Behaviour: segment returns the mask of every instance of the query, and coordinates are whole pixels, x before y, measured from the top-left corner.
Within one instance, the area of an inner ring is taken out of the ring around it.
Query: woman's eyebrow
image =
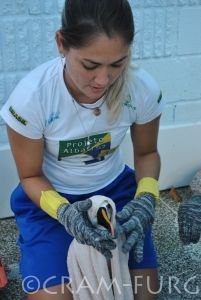
[[[85,58],[87,59],[85,59],[84,57],[83,61],[89,62],[96,65],[101,65],[101,63],[94,61],[90,59]],[[112,64],[110,65],[115,64],[122,62],[126,57],[127,59],[127,55],[123,57],[118,60],[111,63]]]

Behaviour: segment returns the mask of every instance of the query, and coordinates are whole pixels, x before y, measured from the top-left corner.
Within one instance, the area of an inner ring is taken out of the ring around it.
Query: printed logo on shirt
[[[12,106],[10,106],[9,109],[10,113],[12,114],[14,118],[22,124],[26,126],[28,122],[27,120],[26,120],[22,117],[14,110]]]
[[[60,112],[58,111],[56,112],[52,112],[49,117],[45,122],[45,125],[49,125],[55,121],[56,120],[60,118]]]
[[[162,91],[160,91],[160,94],[158,99],[157,102],[160,103],[162,98]]]
[[[78,139],[64,141],[60,141],[59,144],[59,151],[58,160],[60,160],[65,157],[75,156],[76,155],[82,155],[84,154],[92,157],[92,160],[85,160],[84,162],[85,164],[89,164],[101,161],[105,159],[105,156],[115,151],[117,149],[111,149],[111,134],[109,133],[101,133],[103,134],[93,135],[91,136]],[[90,145],[88,145],[88,142],[90,142]]]
[[[131,97],[129,93],[127,96],[127,98],[123,103],[123,105],[129,108],[129,109],[136,110],[136,108],[133,104],[131,100]]]

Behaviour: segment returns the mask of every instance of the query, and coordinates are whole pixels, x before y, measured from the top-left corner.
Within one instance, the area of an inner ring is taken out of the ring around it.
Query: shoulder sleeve
[[[33,90],[31,83],[23,79],[16,87],[10,96],[8,100],[2,108],[0,112],[1,116],[6,123],[10,127],[20,134],[26,137],[34,139],[40,139],[43,135],[45,121],[44,120],[44,114],[41,107],[39,94]]]
[[[154,78],[148,73],[145,70],[141,69],[137,69],[136,73],[133,79],[134,81],[133,87],[134,86],[132,93],[134,98],[135,98],[136,108],[136,119],[135,123],[140,124],[144,124],[150,122],[161,114],[164,106],[164,102],[162,96],[162,92],[158,84]]]

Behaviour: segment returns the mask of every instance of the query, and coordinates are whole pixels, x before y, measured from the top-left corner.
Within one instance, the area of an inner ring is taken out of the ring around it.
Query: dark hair
[[[128,45],[132,44],[134,36],[134,24],[132,12],[129,2],[126,0],[66,0],[65,3],[62,16],[62,26],[60,31],[63,37],[63,46],[67,49],[71,47],[76,48],[88,45],[87,44],[94,38],[101,34],[105,34],[109,37],[113,37],[117,35],[122,37]]]

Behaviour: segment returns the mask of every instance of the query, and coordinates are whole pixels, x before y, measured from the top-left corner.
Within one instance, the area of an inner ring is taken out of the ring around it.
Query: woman
[[[66,254],[73,236],[80,242],[93,246],[107,258],[111,258],[111,250],[116,247],[115,242],[111,236],[93,228],[86,216],[86,212],[91,206],[90,196],[99,194],[112,198],[119,212],[117,217],[121,225],[120,230],[125,232],[127,239],[121,251],[130,252],[129,267],[133,282],[142,275],[141,282],[135,285],[135,299],[155,299],[149,288],[157,290],[157,261],[151,235],[150,225],[154,219],[155,201],[159,194],[157,181],[160,167],[160,159],[157,150],[157,139],[160,115],[162,110],[161,93],[157,84],[149,74],[142,70],[130,67],[130,55],[134,34],[134,28],[132,12],[127,0],[66,0],[63,12],[61,29],[56,33],[57,46],[61,57],[48,62],[35,69],[20,82],[1,111],[1,115],[7,124],[10,143],[20,178],[20,185],[12,192],[11,203],[20,232],[19,243],[21,251],[21,270],[24,290],[28,293],[28,300],[41,299],[73,299],[66,283],[69,275],[66,265]],[[134,147],[135,173],[123,163],[119,147],[129,127]],[[29,282],[30,275],[33,280]]]

